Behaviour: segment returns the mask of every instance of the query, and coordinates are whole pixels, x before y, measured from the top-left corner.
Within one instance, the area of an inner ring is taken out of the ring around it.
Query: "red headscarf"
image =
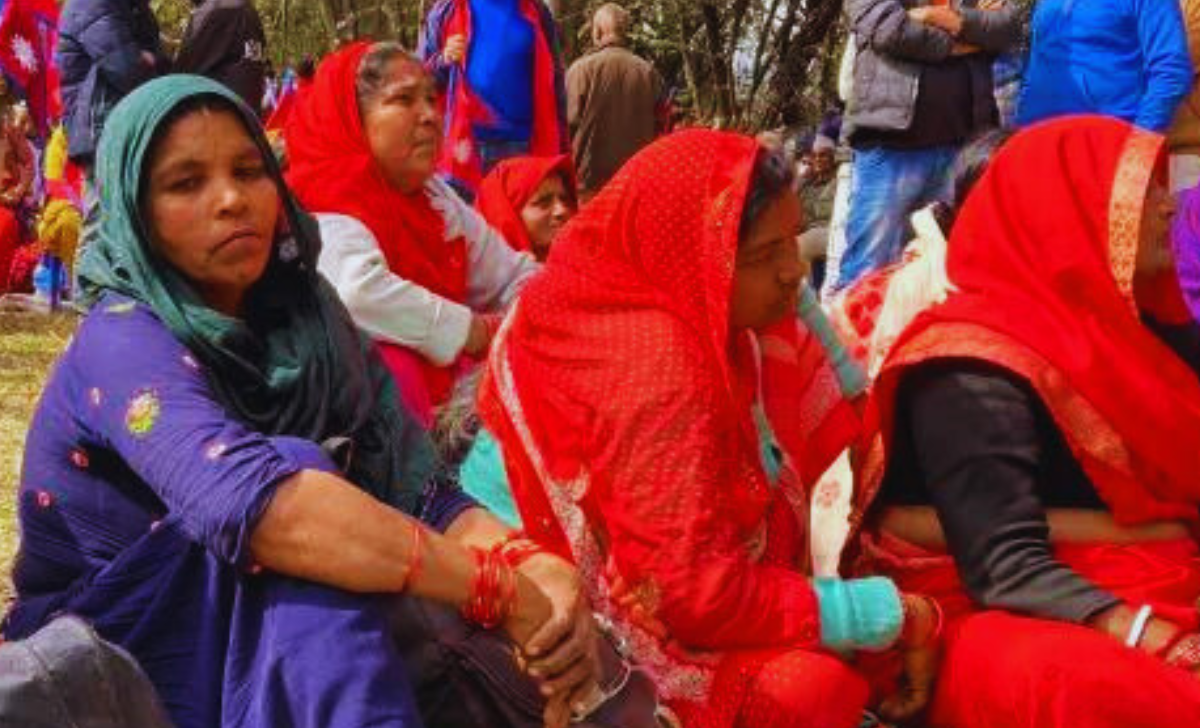
[[[299,99],[312,85],[312,79],[302,77],[297,79],[295,87],[282,94],[273,110],[263,126],[269,131],[282,131],[289,123]]]
[[[411,194],[403,194],[387,184],[368,146],[356,99],[356,79],[361,62],[372,44],[359,41],[323,59],[310,89],[298,97],[294,112],[284,131],[289,159],[288,182],[307,209],[314,213],[334,213],[352,216],[370,228],[392,272],[443,297],[460,303],[465,300],[467,281],[465,243],[461,238],[446,241],[444,220],[423,189]]]
[[[483,180],[476,203],[480,213],[492,227],[500,232],[511,247],[519,251],[530,251],[532,247],[521,213],[541,184],[554,173],[561,175],[572,199],[577,198],[575,182],[569,155],[561,155],[549,157],[519,157],[506,160],[497,165]]]
[[[759,147],[750,137],[696,129],[666,137],[639,152],[563,231],[542,274],[531,282],[495,342],[481,396],[481,413],[502,445],[518,506],[530,536],[575,560],[598,608],[611,614],[619,607],[605,608],[603,561],[610,557],[653,612],[659,602],[673,632],[693,642],[792,645],[805,643],[804,608],[811,593],[797,567],[798,526],[765,529],[768,514],[790,520],[762,470],[753,407],[759,381],[755,339],[749,332],[731,332],[729,314],[739,224]],[[780,437],[791,459],[819,472],[857,433],[828,361],[813,354],[813,336],[789,319],[762,338],[763,367],[793,372],[789,380],[815,394],[808,409],[795,400],[774,413],[797,423],[771,422],[777,433],[812,433],[829,421],[843,427],[840,438],[815,437],[828,451],[819,456],[791,451],[797,440]],[[704,667],[673,663],[648,635],[619,626],[668,699],[703,700]],[[747,554],[773,549],[778,542],[792,569],[758,569]]]
[[[906,368],[937,358],[972,358],[994,363],[1025,379],[1040,396],[1098,492],[1120,523],[1135,523],[1164,518],[1195,518],[1200,492],[1197,466],[1200,449],[1200,384],[1192,371],[1140,321],[1131,295],[1143,203],[1153,176],[1164,173],[1163,137],[1102,117],[1074,117],[1042,123],[1014,137],[1002,148],[970,196],[955,225],[949,245],[948,275],[960,291],[918,317],[897,341],[882,370],[875,392],[885,435],[894,417],[896,385]],[[867,497],[881,479],[882,459],[870,457],[866,471]]]

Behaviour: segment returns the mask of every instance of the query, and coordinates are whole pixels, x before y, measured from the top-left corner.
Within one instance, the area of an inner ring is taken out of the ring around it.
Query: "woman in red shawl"
[[[576,185],[569,155],[560,155],[553,157],[520,157],[506,160],[498,164],[483,180],[476,203],[480,213],[505,239],[516,250],[530,253],[539,261],[545,261],[555,236],[575,213],[577,205]]]
[[[566,228],[543,274],[531,282],[498,336],[481,393],[481,415],[502,446],[519,510],[530,537],[577,563],[596,610],[604,614],[686,727],[857,727],[868,694],[866,683],[831,652],[891,647],[901,632],[901,603],[914,616],[903,625],[917,656],[924,654],[934,631],[932,603],[901,595],[887,579],[810,580],[806,575],[807,490],[858,431],[858,421],[819,345],[795,315],[804,268],[798,256],[799,202],[790,191],[789,166],[745,136],[698,130],[666,137],[640,152]],[[769,482],[760,458],[755,412],[759,400],[786,458],[779,484]],[[906,707],[920,707],[919,694]]]
[[[35,160],[32,148],[27,139],[29,121],[28,112],[20,105],[4,110],[0,117],[0,293],[7,291],[14,260],[23,241],[22,230],[19,216],[20,207],[30,191],[34,175]]]
[[[1200,553],[1195,540],[1200,498],[1200,379],[1171,345],[1195,334],[1173,273],[1167,230],[1175,206],[1165,188],[1163,138],[1109,118],[1076,117],[1035,126],[1007,141],[969,197],[952,230],[947,262],[952,289],[945,301],[924,311],[904,330],[885,360],[873,394],[881,433],[864,460],[859,512],[878,490],[881,504],[863,548],[863,566],[892,575],[902,586],[937,594],[949,618],[947,649],[930,717],[933,726],[985,728],[1099,728],[1200,725]]]
[[[534,261],[513,251],[479,215],[434,174],[440,150],[441,130],[433,81],[420,63],[395,43],[357,43],[323,59],[310,89],[302,95],[284,132],[289,160],[288,181],[308,210],[317,215],[324,247],[317,265],[335,287],[358,325],[375,338],[411,410],[428,425],[433,409],[448,396],[461,360],[485,354],[493,331],[488,314],[504,310],[538,266]]]

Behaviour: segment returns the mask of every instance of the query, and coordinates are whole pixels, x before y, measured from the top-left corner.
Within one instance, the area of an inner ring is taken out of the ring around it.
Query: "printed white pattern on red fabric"
[[[38,69],[38,59],[33,47],[29,40],[20,35],[15,35],[12,40],[12,54],[21,65],[25,71],[31,74],[36,73]]]
[[[505,351],[507,333],[518,312],[519,301],[506,316],[493,343],[489,365],[493,371],[500,399],[546,494],[557,519],[570,545],[575,564],[588,591],[592,607],[609,621],[613,635],[626,646],[640,668],[650,675],[664,700],[706,701],[713,679],[713,671],[706,667],[677,660],[663,651],[656,638],[625,619],[609,597],[609,588],[604,571],[604,555],[578,502],[588,494],[589,475],[585,470],[569,481],[558,481],[551,477],[537,448],[524,416]]]

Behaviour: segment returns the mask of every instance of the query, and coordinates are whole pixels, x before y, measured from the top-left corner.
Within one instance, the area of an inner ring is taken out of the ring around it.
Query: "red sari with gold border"
[[[873,390],[871,428],[878,433],[863,458],[855,519],[859,521],[882,483],[890,450],[897,385],[906,371],[930,361],[960,358],[990,362],[1025,380],[1039,397],[1117,523],[1128,526],[1175,520],[1196,527],[1200,488],[1200,382],[1187,366],[1141,322],[1134,299],[1134,271],[1143,205],[1150,183],[1164,170],[1163,138],[1119,121],[1097,117],[1074,117],[1040,124],[1014,137],[1001,149],[968,200],[951,232],[947,272],[957,291],[916,318],[892,348]],[[1200,684],[1194,677],[1085,627],[978,610],[965,595],[950,556],[925,551],[883,533],[865,536],[862,567],[894,576],[903,589],[935,594],[945,603],[951,624],[947,654],[931,716],[933,725],[981,728],[1115,728],[1119,726],[1200,725]],[[1200,554],[1193,539],[1157,543],[1055,545],[1058,558],[1097,585],[1136,605],[1147,602],[1185,629],[1197,628],[1196,598],[1200,596]],[[1171,290],[1153,297],[1181,302],[1177,282],[1170,275]]]

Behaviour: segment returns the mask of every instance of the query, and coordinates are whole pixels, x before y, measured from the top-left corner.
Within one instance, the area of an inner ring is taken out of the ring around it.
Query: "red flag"
[[[61,100],[59,94],[58,73],[53,61],[57,36],[58,8],[53,0],[9,0],[0,16],[0,68],[18,96],[27,101],[32,119],[39,135],[45,135],[52,122],[61,116]]]

